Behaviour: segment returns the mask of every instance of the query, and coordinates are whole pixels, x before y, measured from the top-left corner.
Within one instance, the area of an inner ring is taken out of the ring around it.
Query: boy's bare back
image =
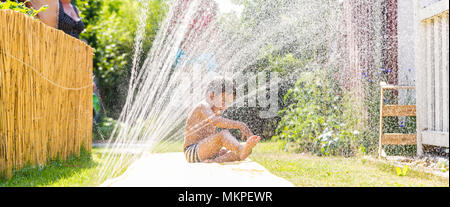
[[[183,148],[193,144],[197,143],[201,140],[215,134],[216,132],[216,127],[210,123],[209,123],[208,119],[214,118],[211,115],[215,116],[209,104],[205,102],[202,102],[196,106],[189,116],[186,122],[185,131],[185,139]],[[204,113],[208,111],[210,113]]]
[[[206,100],[198,104],[191,113],[187,119],[185,129],[184,152],[188,162],[222,162],[242,160],[246,159],[250,154],[253,147],[260,141],[260,136],[254,136],[248,126],[242,122],[232,120],[221,117],[221,115],[232,103],[235,99],[235,88],[232,81],[222,78],[211,81],[208,85],[206,93]],[[234,136],[230,133],[228,129],[239,129],[242,135],[241,140],[247,137],[247,141],[245,145],[241,145]],[[219,132],[215,132],[217,128],[224,129]],[[232,91],[227,92],[226,88],[232,88]]]

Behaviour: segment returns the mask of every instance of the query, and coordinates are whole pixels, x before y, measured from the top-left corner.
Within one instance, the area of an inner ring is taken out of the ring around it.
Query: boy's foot
[[[258,136],[254,135],[254,136],[249,137],[242,150],[240,154],[240,159],[243,160],[244,160],[251,154],[252,150],[260,140],[261,138]]]
[[[219,157],[228,153],[230,151],[224,148],[223,148],[219,150],[218,157]]]
[[[209,159],[207,159],[202,162],[204,163],[213,163],[213,160]]]

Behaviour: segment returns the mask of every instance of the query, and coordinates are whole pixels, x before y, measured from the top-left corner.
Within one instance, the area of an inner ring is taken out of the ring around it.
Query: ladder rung
[[[383,107],[383,112],[382,110],[383,117],[390,116],[416,116],[416,106],[414,105],[386,105],[384,106]]]
[[[417,143],[417,135],[415,134],[408,134],[392,133],[382,134],[382,144],[387,145],[416,145]]]
[[[390,90],[415,90],[415,86],[404,86],[388,85],[383,85],[381,86],[383,89]]]

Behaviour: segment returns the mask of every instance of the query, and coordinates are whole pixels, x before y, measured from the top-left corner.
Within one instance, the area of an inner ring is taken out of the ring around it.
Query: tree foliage
[[[116,118],[120,113],[126,97],[128,81],[131,73],[131,67],[134,50],[133,50],[136,33],[139,20],[139,10],[141,6],[138,1],[130,0],[110,0],[106,1],[100,0],[79,0],[75,2],[80,11],[82,19],[86,26],[86,30],[79,36],[95,49],[94,64],[94,73],[97,79],[104,105],[107,111],[109,116]],[[147,51],[151,46],[160,24],[163,19],[167,9],[164,2],[160,0],[153,0],[148,3],[146,13],[147,11],[148,17],[144,34],[143,47],[143,52]]]
[[[0,2],[0,10],[5,9],[13,10],[18,12],[23,13],[29,16],[34,17],[40,12],[44,11],[49,7],[45,6],[44,6],[40,8],[37,10],[30,7],[27,7],[26,5],[29,1],[20,2],[7,0],[3,2]]]
[[[328,47],[333,39],[328,36],[326,31],[332,30],[329,19],[330,11],[336,4],[331,1],[325,1],[307,0],[303,1],[285,0],[270,1],[258,0],[235,0],[235,3],[243,4],[243,10],[240,17],[234,16],[228,16],[222,21],[225,21],[224,27],[226,31],[224,35],[228,35],[230,40],[238,36],[238,43],[233,44],[239,49],[245,50],[245,47],[258,45],[255,50],[250,53],[257,57],[252,57],[250,62],[246,59],[237,63],[237,69],[241,65],[247,65],[242,71],[255,73],[258,72],[277,72],[280,76],[281,80],[278,84],[279,88],[279,107],[283,108],[291,103],[283,103],[282,99],[290,88],[294,87],[300,73],[307,71],[311,71],[311,69],[325,63],[329,54]],[[268,119],[263,119],[258,116],[259,111],[266,109],[255,107],[249,107],[245,108],[232,109],[233,113],[229,112],[231,118],[238,118],[247,123],[255,133],[262,135],[266,138],[272,137],[276,127],[281,118],[281,115]]]

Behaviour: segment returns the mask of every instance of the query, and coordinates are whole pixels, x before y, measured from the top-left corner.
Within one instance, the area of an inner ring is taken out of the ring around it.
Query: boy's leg
[[[225,149],[227,148],[223,148],[219,150],[217,157],[227,154],[230,150]]]
[[[227,162],[240,161],[240,156],[234,152],[231,151],[210,160],[205,160],[206,162],[221,163]]]
[[[201,161],[211,158],[218,154],[218,153],[222,147],[224,147],[229,150],[238,154],[242,151],[244,147],[238,142],[236,138],[234,138],[228,130],[222,130],[221,132],[211,136],[202,140],[198,143],[198,154]]]
[[[244,160],[251,154],[252,150],[260,140],[261,138],[258,136],[250,136],[252,137],[248,137],[246,142],[242,150],[239,155],[240,156],[240,160]]]
[[[239,159],[242,160],[246,159],[251,153],[253,148],[260,140],[260,136],[254,136],[247,138],[247,141],[244,146],[239,143],[236,138],[232,136],[228,130],[222,130],[221,132],[205,139],[201,140],[198,145],[198,154],[201,161],[212,158],[217,155],[222,147],[224,147],[237,155],[239,155]]]
[[[204,160],[207,162],[215,162],[219,163],[236,161],[245,160],[251,153],[254,146],[260,141],[260,137],[256,136],[251,136],[253,137],[248,138],[246,143],[240,153],[238,153],[231,151],[225,154],[221,154],[220,151],[218,157],[212,159]]]

